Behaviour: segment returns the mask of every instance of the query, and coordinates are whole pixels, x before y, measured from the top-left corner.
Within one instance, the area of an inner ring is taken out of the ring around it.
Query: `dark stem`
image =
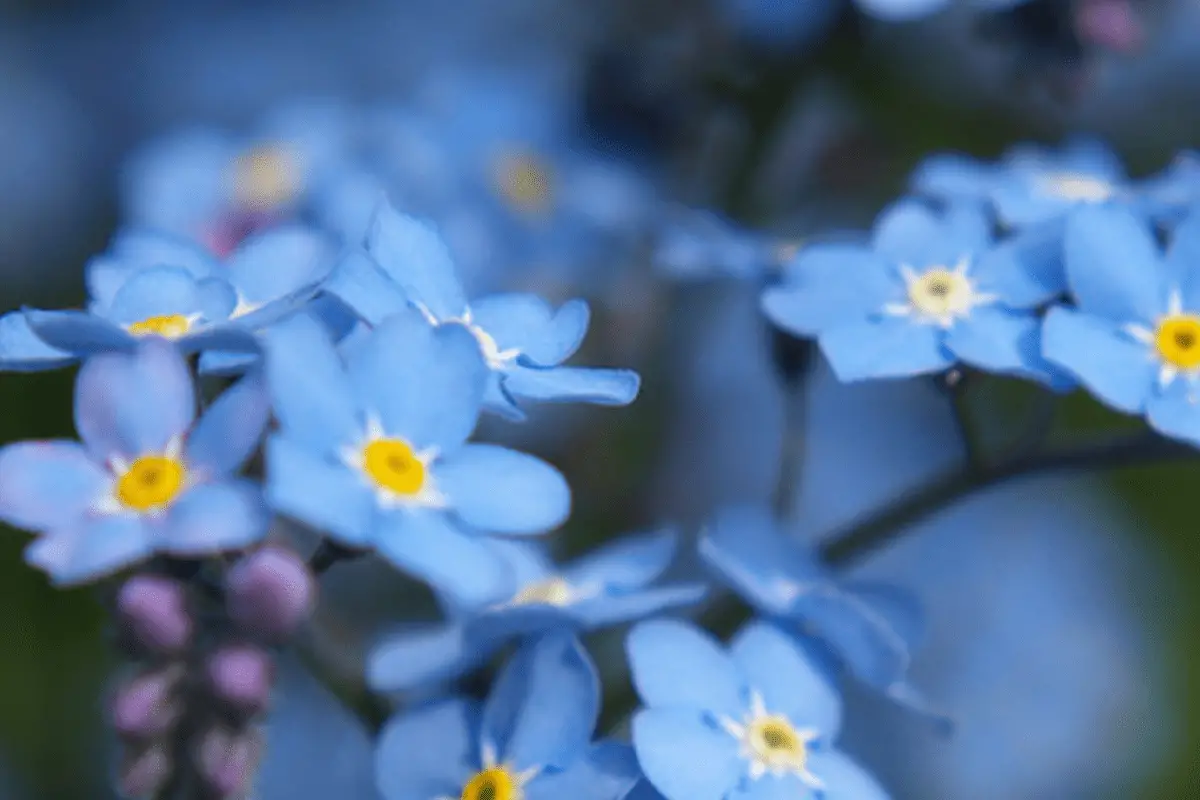
[[[976,440],[971,427],[967,396],[967,387],[975,382],[971,374],[956,366],[936,378],[938,387],[946,397],[949,405],[956,435],[961,445],[967,473],[979,469],[982,457],[978,449]]]
[[[341,561],[354,559],[362,555],[363,551],[350,548],[326,538],[322,540],[309,560],[308,567],[318,576],[324,573],[335,564]]]
[[[804,388],[815,358],[815,350],[812,342],[795,338],[773,327],[770,331],[772,360],[782,389],[784,408],[784,424],[781,447],[779,472],[773,501],[776,514],[782,520],[790,520],[793,515],[793,505],[803,463],[806,426],[805,422],[807,409]]]

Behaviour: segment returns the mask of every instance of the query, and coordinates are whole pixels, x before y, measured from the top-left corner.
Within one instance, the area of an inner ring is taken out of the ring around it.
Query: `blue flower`
[[[540,298],[527,294],[490,295],[469,304],[446,249],[433,229],[386,206],[381,207],[368,236],[365,253],[355,252],[341,262],[325,288],[372,325],[380,324],[399,310],[414,304],[434,326],[457,324],[472,333],[490,371],[487,399],[488,408],[512,418],[523,418],[518,399],[548,402],[586,402],[604,405],[626,405],[635,398],[641,381],[633,371],[560,366],[579,348],[589,322],[589,308],[583,300],[571,300],[555,312]]]
[[[571,797],[583,800],[623,800],[641,776],[629,746],[610,741],[591,741],[600,706],[600,687],[595,668],[579,641],[567,634],[550,634],[522,647],[504,667],[481,709],[474,701],[456,698],[445,700],[391,718],[380,736],[376,760],[377,783],[386,800],[428,800],[442,796],[470,800],[558,800]]]
[[[1068,223],[1065,249],[1068,281],[1076,307],[1055,307],[1046,316],[1043,339],[1045,356],[1069,371],[1103,402],[1125,413],[1145,415],[1150,425],[1164,434],[1200,444],[1200,407],[1197,403],[1197,380],[1200,376],[1200,233],[1200,214],[1194,213],[1179,225],[1164,257],[1147,222],[1125,210],[1097,208],[1079,212]]]
[[[1200,205],[1200,152],[1183,152],[1161,173],[1139,183],[1136,189],[1140,207],[1155,221],[1169,225],[1174,225],[1181,221],[1191,209]]]
[[[844,381],[905,376],[942,371],[962,361],[988,371],[1024,375],[1058,383],[1061,379],[1041,356],[1037,307],[1063,290],[1057,232],[1041,227],[996,244],[987,217],[975,206],[956,206],[939,216],[917,201],[904,200],[884,212],[875,226],[870,247],[851,245],[813,245],[800,252],[784,285],[766,290],[763,299],[764,310],[774,323],[799,336],[815,336],[838,377]]]
[[[772,515],[763,507],[745,506],[727,508],[714,517],[700,542],[699,553],[707,565],[756,610],[771,617],[796,636],[817,638],[859,679],[905,707],[930,717],[945,728],[947,720],[929,707],[907,677],[914,649],[923,632],[923,613],[915,598],[899,589],[878,583],[837,581],[811,551],[781,531]]]
[[[512,572],[482,533],[525,535],[547,532],[566,519],[571,497],[564,478],[548,464],[530,456],[493,445],[465,444],[477,421],[488,373],[475,339],[462,325],[431,327],[416,309],[403,309],[349,347],[343,360],[315,319],[301,313],[264,332],[268,381],[280,432],[267,443],[268,500],[278,510],[317,528],[349,547],[372,548],[396,566],[422,578],[465,605],[481,604],[507,597],[513,589]]]
[[[884,800],[886,794],[870,777],[833,746],[841,727],[841,700],[825,674],[814,666],[789,636],[764,623],[752,623],[741,629],[726,652],[715,639],[694,626],[669,620],[640,623],[628,634],[627,649],[635,687],[645,706],[633,719],[633,742],[643,773],[666,800],[766,800],[770,798]]]
[[[91,358],[80,371],[76,385],[75,424],[83,444],[68,441],[22,442],[0,449],[0,520],[39,534],[26,551],[27,560],[63,585],[83,582],[120,569],[158,552],[189,558],[247,546],[265,534],[269,515],[257,487],[231,476],[255,451],[268,417],[267,397],[259,380],[251,376],[227,391],[195,421],[195,388],[182,357],[166,343],[147,341],[132,354],[112,353]]]
[[[518,588],[508,600],[480,609],[451,609],[456,618],[447,624],[398,634],[382,642],[371,654],[367,677],[374,688],[385,691],[408,690],[452,678],[480,665],[513,638],[562,628],[592,630],[655,615],[667,609],[696,603],[704,597],[707,588],[699,583],[652,587],[652,583],[667,569],[676,551],[677,535],[670,530],[626,537],[572,562],[557,568],[539,547],[517,542],[495,543],[512,568]]]
[[[703,280],[726,277],[741,279],[761,279],[770,275],[795,256],[800,243],[779,240],[742,229],[731,221],[707,211],[680,209],[671,214],[659,231],[660,238],[655,253],[655,265],[659,270],[677,280]]]

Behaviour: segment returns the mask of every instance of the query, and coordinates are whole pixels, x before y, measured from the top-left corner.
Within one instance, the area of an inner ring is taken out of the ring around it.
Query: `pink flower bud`
[[[222,648],[212,655],[208,663],[208,672],[214,695],[233,709],[244,715],[251,716],[265,711],[269,701],[273,680],[273,664],[270,655],[263,649],[250,645],[234,645]]]
[[[248,633],[270,640],[288,639],[312,612],[316,596],[316,580],[303,559],[293,551],[282,546],[268,545],[242,559],[228,574],[228,612],[231,619]]]
[[[1088,43],[1109,49],[1118,53],[1131,54],[1141,49],[1146,39],[1145,29],[1131,0],[1080,0],[1075,7],[1076,28],[1081,39]]]
[[[120,619],[137,646],[154,653],[169,654],[181,651],[191,639],[193,623],[186,607],[186,593],[182,583],[166,577],[151,575],[140,575],[132,578],[121,587],[116,601]]]
[[[113,727],[120,736],[133,741],[144,741],[164,733],[172,727],[178,717],[179,709],[174,693],[183,671],[177,664],[171,667],[137,676],[120,687],[114,696],[111,709]]]
[[[172,763],[164,745],[157,744],[138,752],[129,754],[125,758],[119,773],[118,788],[122,795],[134,798],[148,798],[156,795],[171,775]]]
[[[207,732],[201,742],[198,755],[198,766],[201,776],[210,789],[220,798],[240,797],[249,787],[257,769],[262,750],[261,736],[257,731],[251,730],[236,733],[220,728]]]

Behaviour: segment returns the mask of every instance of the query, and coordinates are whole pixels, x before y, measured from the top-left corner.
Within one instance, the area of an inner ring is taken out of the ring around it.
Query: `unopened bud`
[[[183,671],[176,664],[168,668],[137,676],[119,688],[113,698],[111,710],[113,727],[121,737],[135,741],[144,741],[164,733],[172,727],[178,716],[179,708],[174,692]]]
[[[208,672],[214,695],[233,709],[242,714],[252,716],[265,710],[269,702],[273,679],[273,665],[271,657],[264,649],[251,645],[233,645],[222,648],[213,654],[208,663]]]
[[[122,795],[132,798],[149,798],[155,796],[170,777],[172,768],[172,762],[164,745],[156,744],[137,752],[128,754],[123,761],[118,778],[118,788]]]
[[[132,578],[123,585],[118,594],[117,607],[120,618],[126,630],[138,647],[154,653],[167,654],[179,652],[189,643],[193,629],[193,622],[187,611],[185,587],[179,582],[166,577],[150,575],[140,575]]]
[[[198,766],[201,777],[213,793],[220,798],[239,798],[251,785],[262,751],[261,737],[257,731],[251,730],[236,733],[219,727],[208,732],[201,741],[198,756]]]
[[[316,595],[316,580],[304,560],[295,552],[285,547],[268,545],[244,558],[230,570],[228,577],[228,612],[231,619],[248,633],[270,640],[281,640],[290,637],[312,612]]]

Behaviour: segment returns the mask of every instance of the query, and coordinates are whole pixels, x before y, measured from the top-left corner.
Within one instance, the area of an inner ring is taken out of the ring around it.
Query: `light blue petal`
[[[450,681],[477,663],[480,652],[468,644],[463,625],[455,623],[419,627],[389,635],[371,650],[367,661],[366,676],[368,684],[373,690],[382,692],[409,691],[433,684],[438,684]]]
[[[983,200],[995,179],[996,167],[969,157],[957,154],[937,154],[924,159],[909,180],[914,192],[945,200],[955,201],[964,200]]]
[[[517,403],[515,398],[503,387],[503,371],[492,370],[489,376],[484,397],[484,406],[485,410],[511,422],[518,423],[526,421],[528,417]]]
[[[266,445],[266,497],[268,504],[278,512],[298,520],[348,546],[359,547],[368,545],[373,539],[377,500],[363,478],[345,465],[332,463],[315,454],[285,433],[271,436]]]
[[[762,298],[762,309],[773,323],[798,336],[812,337],[831,327],[873,315],[890,302],[903,299],[905,287],[894,266],[866,247],[843,244],[818,244],[802,249],[788,271],[787,279],[783,285],[766,289]]]
[[[872,777],[841,752],[833,749],[810,753],[808,764],[809,771],[826,785],[821,800],[889,800],[889,795]]]
[[[889,584],[866,581],[846,581],[841,584],[842,589],[866,603],[886,620],[888,625],[913,649],[917,648],[924,639],[926,630],[926,615],[924,607],[919,598],[910,590]]]
[[[1075,135],[1063,143],[1057,155],[1060,163],[1073,170],[1112,182],[1122,181],[1126,176],[1125,170],[1117,154],[1101,140],[1092,136]]]
[[[117,324],[124,326],[152,317],[178,314],[187,316],[204,311],[204,303],[197,279],[185,270],[172,267],[155,267],[134,273],[116,293],[109,308],[105,310],[105,316]]]
[[[505,372],[502,379],[506,390],[512,395],[518,398],[544,402],[580,402],[608,406],[623,406],[633,402],[639,392],[640,376],[633,370],[571,367],[535,368],[518,365]]]
[[[12,444],[0,449],[0,519],[13,526],[34,531],[44,531],[67,525],[84,516],[93,503],[108,491],[112,476],[91,458],[87,450],[75,441],[31,441]]]
[[[1004,305],[1013,308],[1033,308],[1066,291],[1066,278],[1063,254],[1064,225],[1062,221],[1054,221],[1025,229],[985,253],[969,268],[969,275],[975,282],[977,292],[996,294]]]
[[[671,708],[710,712],[717,715],[740,719],[747,707],[742,677],[731,659],[711,635],[694,625],[676,621],[654,620],[636,625],[627,636],[626,647],[633,682],[644,704],[653,708]]]
[[[243,374],[259,362],[259,355],[250,353],[218,351],[219,350],[207,350],[200,355],[198,370],[199,374],[208,376],[229,377]]]
[[[558,632],[544,635],[521,647],[505,665],[494,683],[484,707],[480,739],[494,746],[500,760],[512,764],[518,771],[550,767],[565,769],[584,754],[592,738],[600,707],[599,677],[594,665],[578,639],[569,633]]]
[[[633,742],[639,763],[646,777],[667,800],[723,800],[743,775],[747,763],[739,756],[737,739],[708,723],[697,711],[680,708],[652,708],[638,711],[633,720]]]
[[[511,540],[495,539],[491,545],[508,563],[519,586],[539,581],[556,573],[557,569],[554,563],[550,558],[543,543],[524,540]]]
[[[203,484],[190,489],[173,504],[157,538],[158,549],[175,555],[187,557],[208,555],[219,551],[241,549],[260,540],[265,536],[270,520],[270,514],[259,487],[248,481],[239,480],[217,483]]]
[[[139,515],[120,515],[81,518],[70,526],[37,538],[26,548],[25,557],[28,563],[46,572],[56,585],[66,586],[85,582],[111,574],[150,556],[153,550],[153,535],[145,519]]]
[[[323,288],[351,309],[360,317],[373,325],[378,325],[395,313],[407,307],[409,301],[400,286],[378,267],[374,260],[365,251],[355,250],[346,254],[336,265],[333,272]]]
[[[209,349],[221,350],[255,356],[261,353],[261,346],[253,330],[241,325],[239,320],[231,323],[227,322],[200,328],[176,340],[175,344],[180,352],[190,354]]]
[[[759,692],[769,712],[785,714],[796,726],[815,729],[826,743],[836,739],[841,727],[842,711],[841,698],[825,673],[810,661],[789,635],[768,623],[752,622],[741,628],[730,644],[730,655],[744,676],[751,691]]]
[[[431,326],[416,309],[407,308],[389,318],[349,354],[347,368],[351,383],[369,413],[377,414],[387,436],[400,436],[419,449],[435,448],[446,453],[461,445],[472,432],[476,424],[489,372],[473,336],[460,325]]]
[[[1200,446],[1200,401],[1198,401],[1196,389],[1187,385],[1186,379],[1177,378],[1165,391],[1150,396],[1146,408],[1147,420],[1152,427],[1169,437],[1181,439]]]
[[[569,301],[555,311],[539,296],[528,294],[498,294],[481,298],[471,304],[472,321],[494,338],[501,350],[516,348],[533,364],[541,366],[556,366],[574,354],[582,342],[589,326],[590,312],[587,302],[579,298]]]
[[[239,469],[257,449],[270,416],[270,403],[264,378],[260,373],[245,378],[226,390],[205,410],[188,437],[186,455],[190,466],[211,475],[219,475],[231,473]]]
[[[1159,368],[1147,345],[1137,342],[1116,328],[1115,324],[1105,319],[1059,307],[1049,310],[1043,325],[1042,341],[1043,353],[1047,360],[1060,366],[1076,377],[1104,402],[1126,413],[1141,413],[1156,382]]]
[[[564,569],[563,576],[573,584],[599,586],[609,589],[629,590],[640,589],[658,578],[670,565],[675,556],[678,545],[678,531],[671,527],[651,533],[628,536],[599,548],[573,562]]]
[[[361,438],[362,426],[358,417],[358,408],[339,358],[325,331],[315,319],[302,315],[277,324],[266,331],[263,336],[268,387],[275,415],[287,436],[319,452],[335,456],[344,445]]]
[[[386,203],[378,211],[367,235],[367,250],[387,275],[403,288],[410,299],[423,305],[438,321],[461,317],[467,308],[466,297],[447,248],[434,228],[411,217],[399,213]]]
[[[823,796],[809,787],[795,773],[786,773],[778,776],[768,773],[759,778],[747,781],[729,796],[726,800],[823,800]]]
[[[869,16],[888,22],[902,22],[919,19],[930,15],[948,5],[951,0],[859,0],[862,10]]]
[[[1070,289],[1082,311],[1120,323],[1138,322],[1151,323],[1166,310],[1167,295],[1171,287],[1165,285],[1166,272],[1153,236],[1146,223],[1125,210],[1113,207],[1087,207],[1075,212],[1067,222],[1064,245],[1066,272]]]
[[[1049,375],[1054,368],[1044,360],[1041,350],[1041,324],[1038,318],[1029,313],[1013,312],[994,306],[974,308],[969,317],[957,322],[946,334],[945,345],[962,360],[987,371],[1015,374]]]
[[[613,741],[595,743],[564,771],[543,773],[526,786],[525,800],[623,800],[641,777],[635,753],[630,745]]]
[[[507,605],[487,610],[472,618],[468,624],[468,634],[472,641],[493,649],[511,640],[543,634],[558,630],[577,630],[585,625],[577,616],[573,606],[562,607],[539,603],[523,603],[518,605]]]
[[[195,393],[190,373],[184,360],[170,344],[160,340],[143,342],[136,352],[102,354],[87,361],[79,372],[75,388],[75,426],[81,438],[97,460],[104,462],[117,455],[131,459],[143,454],[164,452],[171,440],[184,434],[191,426],[195,413]]]
[[[0,317],[0,371],[32,371],[57,368],[71,363],[76,359],[71,353],[58,349],[47,344],[31,330],[25,311],[13,311]]]
[[[330,252],[325,238],[318,232],[297,226],[287,226],[256,235],[246,240],[226,263],[227,279],[245,300],[255,303],[265,303],[282,298],[307,286],[314,286],[330,271]]]
[[[441,797],[459,797],[464,785],[479,768],[480,762],[478,743],[479,710],[475,703],[460,699],[451,699],[392,717],[381,732],[376,753],[376,771],[377,785],[386,800],[429,800]]]
[[[27,323],[34,335],[53,348],[77,356],[83,356],[114,351],[131,351],[136,347],[138,340],[115,323],[87,312],[70,310],[62,311],[44,311],[26,308],[23,312]]]
[[[451,510],[468,524],[485,531],[508,534],[541,534],[557,526],[569,516],[571,501],[570,490],[562,475],[554,467],[530,455],[494,445],[468,444],[452,455],[436,463],[434,474],[435,483],[448,499]]]
[[[1196,269],[1200,262],[1200,207],[1193,207],[1187,216],[1174,229],[1166,261],[1167,268],[1172,277],[1172,281],[1181,291],[1183,304],[1186,310],[1200,310],[1200,270]]]
[[[157,267],[169,267],[183,269],[198,279],[218,275],[222,267],[212,255],[188,239],[156,231],[137,230],[122,233],[113,240],[108,252],[89,260],[85,274],[90,298],[101,307],[107,307],[123,285],[137,272]]]
[[[694,583],[645,589],[627,594],[605,596],[577,602],[566,609],[582,628],[591,630],[655,616],[667,611],[699,603],[708,593],[708,587],[702,584]]]
[[[896,378],[931,373],[947,369],[955,363],[954,355],[943,345],[944,331],[935,325],[919,323],[900,317],[883,317],[878,320],[840,325],[821,334],[818,341],[821,349],[840,381],[849,382],[877,378]]]
[[[918,270],[931,265],[945,263],[947,250],[942,241],[949,229],[925,203],[910,199],[902,199],[885,209],[878,218],[872,231],[872,245],[875,251],[893,263],[909,265]],[[959,253],[950,256],[951,262],[957,261],[963,254]]]
[[[511,597],[516,588],[509,566],[490,546],[484,538],[463,533],[442,511],[423,508],[397,510],[382,516],[375,543],[378,553],[400,569],[425,581],[437,591],[446,594],[454,604],[466,607],[479,607]]]
[[[804,623],[804,631],[822,641],[853,674],[865,683],[878,689],[884,689],[904,678],[911,663],[911,645],[892,625],[890,619],[863,599],[833,586],[828,586],[807,596],[797,611]]]

